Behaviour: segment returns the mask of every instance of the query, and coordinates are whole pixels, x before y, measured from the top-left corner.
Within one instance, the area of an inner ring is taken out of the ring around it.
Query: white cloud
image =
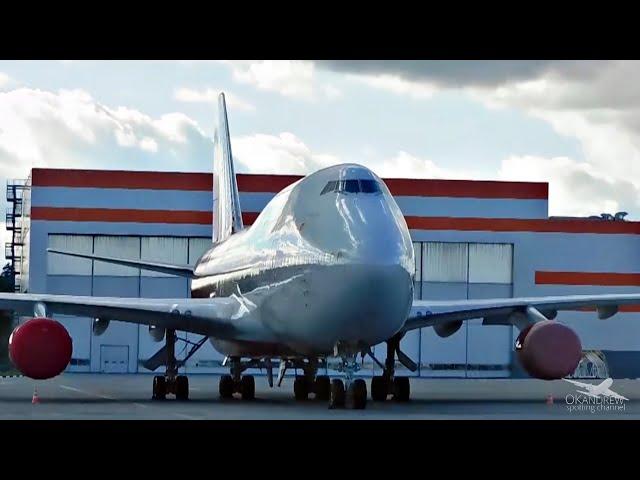
[[[322,91],[324,92],[324,96],[329,99],[332,100],[340,98],[343,96],[342,91],[332,84],[327,84],[323,86]]]
[[[338,158],[332,155],[315,153],[301,140],[292,133],[285,132],[276,136],[272,135],[260,134],[236,137],[232,138],[232,147],[234,159],[237,163],[239,172],[296,174],[303,175],[308,174],[314,171],[340,162]]]
[[[32,167],[89,168],[122,168],[136,170],[201,170],[209,167],[213,153],[212,141],[193,119],[181,113],[170,113],[155,118],[137,110],[125,107],[113,108],[99,103],[87,92],[80,90],[62,90],[57,93],[25,88],[4,93],[0,92],[0,167],[4,178],[25,178]],[[261,134],[233,137],[232,144],[234,156],[238,162],[238,171],[249,172],[306,174],[339,161],[337,157],[324,153],[313,152],[302,140],[291,133],[285,132],[278,135]]]
[[[551,215],[581,216],[598,215],[602,213],[615,213],[619,211],[640,211],[640,189],[631,181],[617,178],[599,170],[588,162],[579,162],[566,157],[547,158],[532,156],[512,156],[503,161],[497,177],[503,180],[522,181],[540,181],[549,183],[549,211]]]
[[[432,160],[415,156],[404,151],[400,151],[396,155],[381,162],[371,164],[370,167],[378,176],[389,178],[422,178],[445,179],[477,179],[484,178],[483,174],[466,170],[458,170],[443,168],[439,166]]]
[[[401,77],[396,75],[383,74],[381,75],[347,75],[352,80],[363,83],[371,87],[392,92],[398,95],[406,95],[415,99],[422,99],[429,98],[439,89],[436,86],[428,83],[406,80]]]
[[[11,89],[15,88],[19,86],[19,83],[14,79],[7,74],[0,72],[0,92],[7,91]]]
[[[598,213],[602,211],[617,209],[634,211],[637,217],[640,213],[638,194],[640,187],[640,91],[633,80],[640,75],[640,61],[611,61],[561,64],[536,78],[507,83],[495,89],[475,87],[468,90],[472,96],[492,108],[515,108],[547,122],[561,135],[577,139],[580,143],[584,160],[580,162],[566,159],[535,159],[554,178],[550,183],[550,194],[556,198],[551,204],[561,204],[573,212]],[[533,162],[529,157],[528,166]],[[587,70],[589,74],[579,74]],[[588,195],[580,193],[588,190]],[[584,182],[583,188],[578,180]]]
[[[547,182],[549,186],[549,215],[564,216],[585,216],[622,211],[640,212],[640,189],[634,182],[611,175],[586,162],[581,162],[565,157],[548,158],[535,156],[512,156],[502,160],[500,168],[497,172],[476,171],[445,168],[430,159],[418,157],[401,150],[395,155],[380,162],[368,165],[380,176],[387,178],[417,178],[479,180],[493,180],[535,182]]]
[[[342,62],[321,62],[322,66],[347,73],[350,77],[371,86],[414,98],[425,98],[439,90],[461,90],[490,108],[512,108],[548,122],[559,135],[577,139],[581,146],[582,159],[515,157],[505,160],[501,172],[518,174],[508,166],[517,163],[523,181],[531,175],[550,181],[552,211],[568,214],[591,214],[608,209],[629,209],[640,215],[637,192],[640,188],[640,92],[634,80],[640,76],[640,61],[489,61],[465,62],[431,61],[419,62],[346,61]],[[397,169],[413,169],[434,175],[440,173],[423,160],[397,158],[384,168],[392,172]],[[579,180],[585,183],[584,189],[579,184]]]
[[[4,177],[24,178],[32,167],[101,168],[158,169],[193,169],[202,164],[202,159],[210,157],[212,150],[211,141],[193,120],[181,113],[172,113],[153,118],[141,112],[123,107],[113,108],[98,103],[86,92],[79,90],[62,90],[57,93],[25,88],[0,93],[0,166]]]
[[[314,63],[310,61],[278,60],[248,61],[242,60],[240,61],[222,61],[231,68],[234,79],[240,83],[249,84],[261,90],[275,92],[287,97],[308,100],[315,100],[319,98],[326,98],[331,99],[336,98],[341,94],[335,85],[323,85],[316,79]]]
[[[142,150],[150,152],[154,152],[154,153],[158,151],[158,145],[155,139],[154,139],[150,137],[145,137],[140,140],[139,145],[139,146]]]
[[[199,90],[182,87],[177,89],[174,94],[174,99],[185,102],[206,103],[217,105],[218,96],[221,91],[220,89],[207,88],[203,90]],[[255,106],[249,102],[225,90],[225,98],[228,108],[236,110],[251,111],[255,111]]]

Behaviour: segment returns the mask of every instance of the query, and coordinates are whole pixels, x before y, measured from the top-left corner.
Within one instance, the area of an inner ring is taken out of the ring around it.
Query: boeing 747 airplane
[[[384,372],[371,380],[371,399],[406,401],[410,398],[409,378],[395,375],[395,359],[412,371],[418,366],[400,349],[400,339],[412,329],[432,327],[441,338],[454,334],[466,320],[482,318],[485,325],[515,325],[520,331],[515,347],[521,363],[531,376],[542,379],[560,379],[574,371],[581,357],[581,343],[573,329],[554,321],[558,311],[594,306],[600,318],[609,318],[624,304],[640,304],[640,294],[595,295],[438,301],[413,300],[414,253],[410,234],[403,215],[384,182],[368,168],[355,164],[335,165],[310,174],[276,194],[249,228],[243,226],[229,133],[224,94],[220,95],[214,154],[214,205],[212,246],[193,267],[116,258],[49,249],[50,254],[63,254],[191,278],[191,298],[159,299],[118,298],[37,294],[0,294],[0,307],[31,318],[17,326],[9,339],[10,358],[25,376],[43,380],[60,374],[70,362],[72,348],[71,338],[63,325],[51,318],[56,314],[94,317],[93,334],[101,335],[113,320],[148,325],[150,335],[164,346],[144,364],[151,371],[164,366],[164,374],[153,377],[153,399],[164,399],[169,393],[179,399],[189,398],[188,378],[177,371],[186,359],[178,361],[175,356],[176,330],[203,335],[199,342],[193,343],[187,359],[208,340],[225,358],[231,372],[219,379],[219,395],[225,399],[237,394],[247,401],[255,398],[254,376],[244,374],[248,368],[266,368],[271,387],[274,383],[272,360],[279,359],[278,385],[289,367],[304,373],[294,378],[295,399],[306,399],[311,395],[329,402],[330,407],[365,408],[368,398],[366,380],[353,377],[358,368],[357,355],[370,355]],[[334,357],[340,363],[341,379],[318,375],[318,366]],[[375,359],[372,347],[386,341],[386,359]]]

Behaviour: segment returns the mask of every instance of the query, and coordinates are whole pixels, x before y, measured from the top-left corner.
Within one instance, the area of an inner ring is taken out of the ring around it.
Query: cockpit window
[[[369,179],[347,179],[349,180],[329,181],[322,191],[321,195],[332,192],[343,193],[377,193],[381,192],[381,187],[377,181]]]
[[[349,193],[358,193],[360,190],[358,180],[341,180],[339,190],[337,191],[343,191]]]
[[[359,180],[360,184],[361,190],[364,193],[377,193],[381,192],[381,190],[380,186],[377,181],[373,180]]]
[[[338,182],[336,181],[329,181],[322,191],[321,194],[322,195],[326,193],[336,191]]]

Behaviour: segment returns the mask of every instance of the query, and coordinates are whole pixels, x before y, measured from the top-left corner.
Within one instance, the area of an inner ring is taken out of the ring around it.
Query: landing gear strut
[[[164,376],[155,376],[153,382],[153,400],[165,400],[167,394],[174,394],[177,400],[188,400],[189,394],[189,388],[188,377],[182,375],[178,375],[178,368],[182,365],[184,361],[178,363],[175,357],[175,352],[176,334],[175,330],[166,330],[166,372]]]
[[[396,335],[387,341],[387,353],[382,376],[373,376],[371,384],[371,396],[373,401],[385,401],[389,395],[392,395],[394,400],[401,402],[407,402],[410,398],[410,383],[408,377],[395,377],[395,353],[399,352],[400,336]]]
[[[251,400],[255,399],[255,378],[251,375],[242,375],[243,372],[252,365],[245,363],[243,364],[240,357],[230,357],[231,365],[231,374],[221,376],[219,382],[219,394],[222,399],[228,399],[232,398],[234,393],[240,393],[242,400]]]

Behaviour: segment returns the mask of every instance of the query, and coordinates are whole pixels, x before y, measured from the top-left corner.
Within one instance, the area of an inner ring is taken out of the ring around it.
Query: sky
[[[32,167],[93,168],[176,171],[210,171],[213,158],[212,139],[217,115],[216,98],[219,91],[226,93],[233,152],[238,172],[305,174],[332,164],[351,162],[365,165],[383,177],[473,179],[541,181],[550,182],[550,215],[589,215],[627,211],[631,220],[640,220],[640,95],[636,80],[640,74],[640,62],[630,61],[183,61],[62,61],[0,61],[0,180],[27,177]]]

